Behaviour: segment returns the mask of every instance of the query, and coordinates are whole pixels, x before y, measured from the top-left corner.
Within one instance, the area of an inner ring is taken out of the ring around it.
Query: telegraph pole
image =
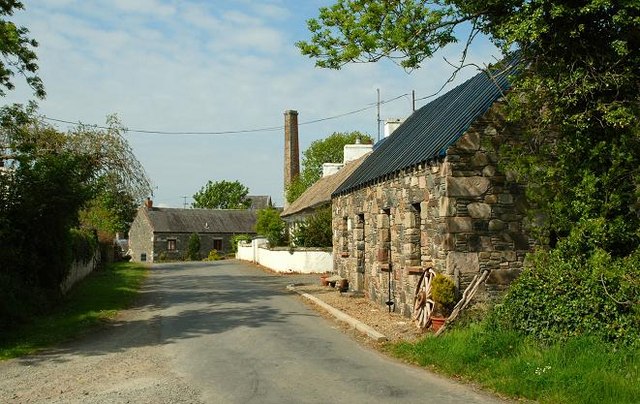
[[[381,130],[380,125],[381,121],[380,116],[380,105],[381,101],[380,100],[380,90],[378,87],[377,92],[377,136],[377,140],[380,141],[380,135]]]

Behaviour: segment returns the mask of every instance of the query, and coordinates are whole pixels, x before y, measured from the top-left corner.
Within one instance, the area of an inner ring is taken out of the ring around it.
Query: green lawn
[[[416,343],[401,343],[392,345],[388,348],[392,354],[413,363],[433,369],[437,372],[471,381],[488,389],[509,397],[529,399],[544,403],[640,403],[640,348],[615,347],[591,338],[581,338],[549,346],[543,346],[514,333],[487,331],[480,325],[473,325],[468,328],[452,330],[438,338],[428,337]]]
[[[73,288],[61,304],[49,315],[35,318],[27,325],[5,335],[0,341],[0,359],[6,359],[21,356],[63,341],[78,335],[87,330],[115,316],[117,312],[131,305],[147,273],[147,268],[139,264],[121,262],[112,264],[104,270],[94,272]]]

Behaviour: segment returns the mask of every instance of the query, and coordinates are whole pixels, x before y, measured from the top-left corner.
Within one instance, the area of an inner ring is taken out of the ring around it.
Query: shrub
[[[332,213],[330,207],[326,207],[319,209],[312,215],[307,218],[305,222],[299,225],[293,232],[294,243],[298,246],[309,247],[328,247],[332,246]]]
[[[280,217],[280,215],[277,209],[270,207],[258,211],[257,215],[256,228],[257,233],[267,238],[271,247],[281,246],[284,245],[285,237],[285,223]]]
[[[72,260],[81,261],[84,263],[88,262],[94,255],[98,247],[98,241],[96,233],[91,231],[78,229],[71,229],[70,231],[69,246],[71,250],[71,254]]]
[[[200,260],[200,252],[201,244],[200,237],[197,233],[193,233],[190,237],[188,242],[187,257],[190,260]]]
[[[441,274],[437,274],[432,281],[431,288],[432,297],[435,303],[435,312],[441,315],[447,315],[451,310],[455,302],[455,284],[448,276]]]
[[[238,242],[243,241],[247,241],[245,242],[251,241],[251,236],[250,236],[246,234],[240,234],[233,236],[231,239],[231,249],[233,253],[236,253],[238,249]]]
[[[531,255],[531,264],[512,285],[502,304],[497,306],[489,319],[494,326],[518,331],[545,341],[564,340],[574,336],[593,335],[607,341],[636,344],[640,341],[640,248],[627,257],[615,258],[598,248],[590,254],[586,253],[569,255],[571,240],[564,240],[557,248],[550,251],[540,251]]]
[[[223,257],[219,255],[217,250],[216,249],[212,249],[209,253],[208,257],[204,259],[206,260],[204,261],[214,261],[223,259]]]

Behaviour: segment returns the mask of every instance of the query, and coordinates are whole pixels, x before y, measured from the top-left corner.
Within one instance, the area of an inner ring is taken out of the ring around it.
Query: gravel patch
[[[339,290],[330,286],[321,286],[318,279],[318,284],[308,283],[300,285],[296,283],[295,290],[312,295],[333,307],[366,324],[386,336],[389,342],[414,341],[424,336],[425,333],[417,328],[409,317],[404,316],[394,312],[389,312],[386,306],[379,305],[364,297],[360,297],[347,293],[340,293]],[[326,317],[331,318],[323,309],[303,298],[304,301]],[[343,329],[348,330],[351,328],[343,323],[339,323]]]

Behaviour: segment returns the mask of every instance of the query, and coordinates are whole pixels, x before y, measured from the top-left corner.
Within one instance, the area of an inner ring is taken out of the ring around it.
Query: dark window
[[[422,237],[422,228],[421,207],[420,203],[412,203],[413,221],[413,227],[407,231],[406,231],[409,243],[411,243],[411,253],[409,259],[409,265],[414,266],[420,266],[421,264],[422,247],[424,243]]]
[[[222,249],[222,239],[214,239],[213,242],[213,249],[215,249],[217,251],[221,251]]]
[[[348,253],[348,237],[349,233],[348,224],[348,219],[347,217],[343,217],[342,222],[342,252],[346,254]]]

